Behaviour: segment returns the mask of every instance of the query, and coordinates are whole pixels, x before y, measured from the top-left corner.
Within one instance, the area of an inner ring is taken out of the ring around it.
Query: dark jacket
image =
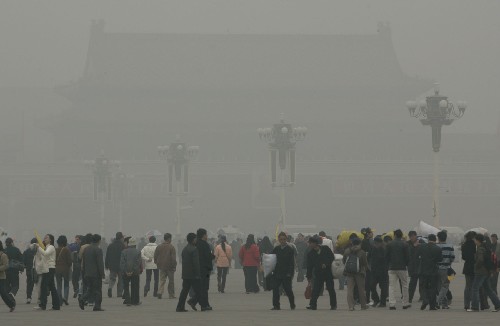
[[[295,267],[295,253],[292,247],[288,245],[283,246],[285,247],[278,246],[273,249],[272,254],[276,255],[277,262],[273,274],[276,278],[280,279],[287,278],[293,278]]]
[[[389,270],[406,270],[409,262],[409,248],[407,243],[401,239],[396,238],[387,245],[386,250],[386,256]]]
[[[307,256],[307,271],[306,276],[308,280],[312,279],[313,273],[318,278],[324,280],[328,278],[333,278],[331,267],[334,260],[334,254],[328,246],[320,246],[319,252],[315,250],[310,250]],[[325,265],[325,267],[322,266]]]
[[[199,251],[196,246],[191,244],[187,244],[182,251],[182,279],[200,279],[200,264]]]
[[[120,271],[120,266],[121,254],[124,248],[124,243],[120,240],[115,239],[108,247],[106,253],[105,264],[105,268],[110,270],[116,272]]]
[[[463,261],[464,259],[463,273],[464,275],[473,276],[474,276],[474,268],[475,260],[476,246],[474,240],[471,239],[464,242],[461,247],[461,254]]]
[[[489,275],[489,273],[484,263],[486,252],[485,244],[484,243],[479,246],[477,246],[476,250],[474,266],[474,274],[477,275]]]
[[[297,255],[297,265],[300,267],[298,268],[302,268],[303,263],[304,259],[308,246],[307,242],[305,241],[298,240],[294,242],[297,249],[298,254]]]
[[[87,277],[104,278],[104,271],[103,254],[101,249],[96,244],[92,244],[85,249],[82,256],[82,273]]]
[[[374,246],[371,251],[369,258],[371,269],[372,274],[379,275],[383,275],[381,276],[387,275],[388,271],[388,266],[386,256],[386,250],[384,246],[379,247],[375,246]]]
[[[34,263],[33,265],[35,255],[37,251],[37,249],[33,249],[29,248],[23,252],[23,260],[25,267],[27,271],[31,271],[34,267]]]
[[[176,271],[177,262],[176,257],[176,251],[174,246],[170,243],[164,242],[156,247],[154,255],[154,262],[157,266],[159,270],[166,271]]]
[[[418,275],[419,271],[419,263],[420,261],[417,255],[417,250],[420,245],[418,243],[416,247],[411,241],[408,241],[409,253],[408,273],[410,276],[414,276]]]
[[[134,247],[129,247],[121,252],[120,269],[122,274],[132,273],[132,275],[138,275],[142,273],[142,262],[141,251]]]
[[[442,259],[442,252],[441,248],[434,243],[429,243],[425,244],[422,244],[417,247],[416,252],[416,257],[420,260],[419,265],[419,274],[426,276],[437,275],[438,271],[438,264]]]
[[[68,276],[69,276],[70,271],[72,264],[72,259],[70,250],[65,246],[66,247],[60,247],[56,248],[56,273],[61,274]]]
[[[368,270],[368,265],[367,256],[365,251],[361,249],[361,245],[357,245],[355,246],[351,246],[353,247],[347,249],[344,254],[343,259],[344,265],[351,254],[355,254],[358,258],[359,262],[359,272],[355,274],[348,273],[344,272],[346,276],[352,276],[358,274],[362,275],[366,275],[366,271]]]
[[[6,246],[4,249],[4,253],[7,254],[9,261],[16,261],[23,262],[23,257],[21,252],[17,247],[13,246]]]
[[[209,275],[213,268],[213,260],[215,257],[212,253],[210,246],[207,242],[203,240],[198,238],[197,241],[196,246],[198,250],[199,258],[199,262],[200,272],[205,276]]]

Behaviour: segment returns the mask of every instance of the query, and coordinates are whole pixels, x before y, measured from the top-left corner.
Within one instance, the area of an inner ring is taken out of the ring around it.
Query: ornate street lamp
[[[168,146],[158,146],[158,152],[160,157],[166,160],[168,165],[168,190],[170,194],[176,196],[177,225],[176,229],[177,235],[181,235],[181,217],[180,196],[187,195],[189,188],[189,162],[194,159],[195,159],[199,151],[199,146],[187,146],[185,142],[181,142],[178,135],[177,139]],[[173,190],[173,184],[174,178],[176,183],[176,190],[174,194]],[[183,188],[181,191],[181,181],[183,184]]]
[[[439,214],[439,152],[441,145],[441,131],[443,125],[451,125],[452,121],[460,119],[464,115],[467,105],[465,101],[457,101],[455,106],[447,97],[440,94],[439,84],[435,84],[434,95],[426,97],[426,99],[419,102],[413,101],[408,101],[406,105],[409,111],[411,117],[419,118],[422,125],[430,125],[432,133],[432,145],[434,153],[434,201],[433,205],[434,215],[434,226],[440,227]]]
[[[119,161],[110,160],[105,157],[103,153],[99,157],[94,160],[88,160],[84,161],[85,166],[91,170],[93,175],[94,195],[94,200],[100,202],[100,228],[101,236],[104,236],[105,204],[105,200],[112,200],[112,188],[111,184],[112,178],[112,168],[119,167],[120,163]]]
[[[273,187],[281,187],[281,222],[282,226],[286,226],[285,187],[295,184],[295,151],[296,142],[304,140],[307,132],[307,128],[301,127],[292,128],[291,124],[285,122],[282,115],[279,123],[274,124],[272,128],[260,128],[257,130],[261,140],[267,143],[270,151],[271,179]],[[277,167],[279,166],[281,173],[281,178],[279,184],[277,182]],[[286,182],[285,172],[287,168],[289,171],[289,183]]]

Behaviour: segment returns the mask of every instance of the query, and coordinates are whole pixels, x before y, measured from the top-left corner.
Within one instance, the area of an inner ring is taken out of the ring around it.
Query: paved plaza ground
[[[402,310],[399,303],[397,311],[380,308],[371,308],[366,311],[357,310],[353,312],[348,311],[345,291],[337,291],[338,311],[329,311],[328,297],[320,297],[317,311],[310,311],[305,309],[308,303],[303,294],[307,283],[293,283],[297,307],[296,311],[290,311],[287,297],[282,297],[282,311],[270,311],[272,296],[271,292],[261,292],[257,294],[245,294],[243,284],[243,271],[231,269],[225,294],[217,293],[215,275],[211,279],[210,301],[215,310],[208,312],[198,312],[190,311],[186,313],[175,313],[177,300],[159,299],[150,296],[141,299],[143,305],[130,307],[123,305],[121,299],[106,297],[107,284],[103,289],[104,294],[103,303],[104,312],[92,312],[90,308],[81,312],[75,299],[69,299],[69,306],[63,306],[61,311],[33,311],[34,304],[25,305],[24,275],[21,276],[23,281],[17,297],[18,304],[14,313],[10,313],[4,304],[0,302],[0,325],[138,325],[156,325],[160,324],[193,325],[301,325],[309,324],[322,325],[334,324],[349,325],[471,325],[485,322],[497,324],[500,317],[500,313],[485,312],[475,313],[466,313],[463,308],[463,297],[464,277],[460,275],[452,282],[451,287],[454,298],[450,311],[419,311],[420,304],[414,304],[410,310]],[[179,270],[176,276],[176,293],[180,291]],[[141,279],[141,295],[144,282],[144,274]],[[461,272],[461,267],[457,264],[454,269]],[[337,279],[334,287],[338,288]]]

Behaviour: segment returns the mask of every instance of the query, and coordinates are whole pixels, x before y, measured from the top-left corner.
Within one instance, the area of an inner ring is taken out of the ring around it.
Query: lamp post
[[[432,146],[434,153],[434,169],[433,167],[434,187],[433,196],[434,226],[440,227],[439,200],[439,191],[440,187],[439,178],[439,152],[441,144],[441,134],[442,126],[449,125],[455,120],[459,119],[464,115],[467,104],[463,101],[457,101],[455,106],[447,97],[440,94],[439,84],[435,84],[434,95],[426,97],[426,99],[422,100],[418,103],[414,101],[408,101],[406,105],[409,111],[411,117],[418,118],[423,125],[430,125],[432,133]]]
[[[86,160],[84,163],[87,168],[91,169],[93,175],[93,179],[94,191],[93,190],[94,197],[94,201],[99,201],[100,205],[100,232],[101,236],[104,236],[105,222],[105,200],[112,200],[112,189],[111,185],[112,177],[112,168],[120,166],[120,162],[107,159],[102,153],[99,157],[94,160]]]
[[[261,140],[267,143],[270,153],[271,176],[272,186],[281,188],[280,194],[281,204],[281,218],[279,223],[284,227],[286,224],[286,215],[285,188],[295,184],[295,158],[296,142],[304,140],[307,132],[307,128],[303,127],[292,128],[291,124],[285,122],[282,114],[279,123],[274,124],[272,128],[260,128],[257,130]],[[277,169],[278,165],[280,169],[280,179],[278,184],[277,180]],[[285,170],[289,169],[289,182],[287,183]]]
[[[185,142],[181,142],[178,135],[176,141],[167,146],[158,146],[158,152],[161,158],[166,160],[168,165],[168,192],[176,197],[176,235],[181,236],[181,208],[180,197],[187,195],[189,188],[189,162],[195,158],[199,151],[199,146],[187,146]],[[175,193],[173,190],[173,182],[175,178],[176,188]]]

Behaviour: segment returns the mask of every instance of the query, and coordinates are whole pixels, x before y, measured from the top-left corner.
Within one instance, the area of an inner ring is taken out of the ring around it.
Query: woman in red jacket
[[[260,254],[259,249],[255,242],[254,235],[249,233],[245,245],[240,248],[239,255],[240,261],[243,268],[245,279],[245,285],[246,293],[259,293],[259,287],[257,283],[257,275],[258,267],[260,264]]]

